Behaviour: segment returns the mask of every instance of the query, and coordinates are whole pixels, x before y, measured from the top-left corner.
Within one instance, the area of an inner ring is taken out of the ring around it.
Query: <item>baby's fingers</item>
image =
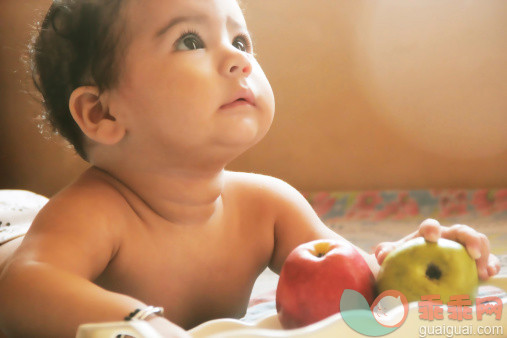
[[[431,219],[427,219],[421,223],[418,230],[412,233],[398,241],[394,242],[383,242],[377,245],[375,251],[375,255],[380,266],[388,254],[399,246],[404,242],[417,237],[422,237],[429,241],[436,242],[441,236],[442,228],[440,224],[437,220]]]
[[[490,274],[488,270],[490,251],[489,240],[485,235],[465,225],[454,225],[444,230],[442,236],[449,239],[454,240],[464,245],[471,257],[476,260],[477,268],[479,277],[481,280],[485,280],[489,278]]]
[[[499,273],[500,269],[500,262],[499,258],[492,254],[490,254],[488,262],[487,272],[488,272],[489,277],[491,277]]]
[[[480,259],[483,253],[484,249],[484,244],[487,243],[487,252],[489,255],[489,242],[486,236],[469,227],[461,224],[457,224],[447,228],[443,228],[442,237],[461,243],[467,250],[470,256],[475,259]]]
[[[396,242],[383,242],[379,244],[378,244],[376,248],[375,249],[375,255],[379,265],[381,265],[387,255],[396,248]]]
[[[436,242],[441,237],[442,231],[442,227],[438,221],[434,219],[426,219],[426,220],[422,222],[419,228],[418,234],[424,238],[428,241],[432,242]]]
[[[481,254],[480,258],[476,260],[479,277],[482,280],[486,280],[490,277],[488,270],[489,261],[490,255],[490,247],[488,238],[484,234],[480,234],[480,239],[482,244],[480,250]]]

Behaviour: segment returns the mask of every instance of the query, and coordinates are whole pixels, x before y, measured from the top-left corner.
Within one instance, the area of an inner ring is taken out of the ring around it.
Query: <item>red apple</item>
[[[351,289],[361,293],[370,304],[374,301],[375,291],[375,279],[367,263],[355,247],[348,242],[332,240],[317,240],[302,244],[294,249],[287,258],[282,267],[276,293],[276,307],[279,319],[284,328],[289,329],[305,326],[319,321],[340,312],[340,300],[344,289]]]

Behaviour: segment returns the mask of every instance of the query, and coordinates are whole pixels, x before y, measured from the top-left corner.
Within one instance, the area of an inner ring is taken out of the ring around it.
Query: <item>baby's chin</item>
[[[222,146],[241,149],[246,148],[250,148],[263,139],[268,132],[271,125],[271,123],[260,123],[255,119],[246,119],[246,118],[241,121],[230,128],[225,128],[214,137],[214,141]]]
[[[250,149],[261,140],[265,134],[259,135],[250,139],[241,139],[222,141],[224,140],[218,140],[214,145],[212,151],[217,159],[221,158],[225,166],[238,157]],[[207,154],[212,156],[212,154]]]
[[[247,151],[259,142],[263,137],[264,135],[250,138],[246,138],[231,140],[224,141],[220,139],[216,144],[217,148],[221,150],[221,152],[228,154],[232,159],[238,156]]]

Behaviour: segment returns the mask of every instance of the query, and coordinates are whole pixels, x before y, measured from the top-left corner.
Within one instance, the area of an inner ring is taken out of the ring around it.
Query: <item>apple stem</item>
[[[314,248],[313,254],[319,258],[325,256],[330,250],[330,244],[326,242],[320,242],[316,244]]]

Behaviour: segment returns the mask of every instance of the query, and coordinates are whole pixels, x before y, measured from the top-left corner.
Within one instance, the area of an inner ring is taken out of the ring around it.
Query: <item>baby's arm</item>
[[[300,244],[318,239],[333,239],[341,241],[348,241],[327,227],[320,219],[306,199],[295,189],[288,184],[280,180],[266,176],[265,184],[269,187],[266,191],[273,207],[275,208],[275,227],[274,231],[275,241],[275,246],[270,265],[270,269],[277,273],[280,273],[281,268],[286,258],[291,251]],[[373,254],[369,254],[360,248],[356,246],[357,250],[363,255],[370,268],[375,277],[379,271],[379,266]]]
[[[37,217],[25,239],[0,276],[0,328],[11,336],[45,336],[52,337],[75,336],[77,328],[81,323],[112,321],[120,321],[134,309],[144,307],[145,303],[128,296],[108,291],[90,282],[103,271],[118,249],[119,241],[119,233],[116,227],[121,227],[121,216],[115,220],[103,215],[110,215],[115,218],[114,211],[105,212],[104,198],[97,194],[93,199],[66,197],[50,201]],[[166,321],[165,328],[173,326],[176,330],[183,331],[163,318],[156,318],[154,322]]]

